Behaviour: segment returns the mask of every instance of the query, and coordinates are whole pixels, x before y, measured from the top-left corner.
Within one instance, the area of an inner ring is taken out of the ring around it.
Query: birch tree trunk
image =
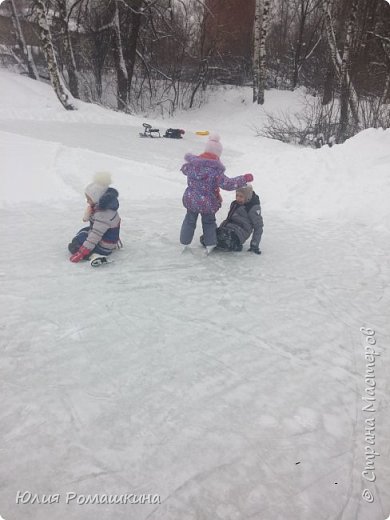
[[[256,0],[254,34],[254,44],[253,89],[253,101],[260,105],[264,104],[264,96],[266,76],[266,51],[265,44],[267,33],[270,4],[270,0]]]
[[[79,82],[77,68],[69,31],[67,16],[68,16],[66,4],[66,0],[56,0],[59,8],[61,41],[63,46],[66,70],[68,74],[69,86],[70,91],[73,97],[79,98]]]
[[[357,131],[361,126],[359,112],[359,105],[357,93],[350,78],[348,67],[344,66],[348,61],[344,61],[337,48],[337,42],[329,7],[328,0],[322,0],[322,7],[324,14],[325,26],[331,59],[340,82],[340,84],[344,74],[344,78],[343,80],[349,91],[348,101]],[[353,4],[355,5],[355,15],[356,17],[357,0],[353,0]],[[347,46],[348,51],[347,58],[349,60],[349,56],[350,42]],[[353,24],[352,22],[350,38],[351,36],[352,38]],[[351,19],[352,17],[352,10],[351,12]]]
[[[304,0],[300,0],[300,19],[299,24],[298,39],[294,55],[294,65],[293,82],[292,86],[294,90],[298,83],[298,79],[300,67],[301,54],[302,50],[304,33],[307,13],[307,5]]]
[[[17,41],[23,55],[25,64],[27,66],[29,77],[38,81],[39,75],[37,71],[35,63],[32,55],[31,50],[26,44],[24,36],[18,16],[14,0],[10,0],[11,10],[11,16],[13,25],[15,30]]]
[[[340,68],[340,115],[338,137],[338,142],[344,142],[348,135],[349,114],[350,86],[349,72],[350,66],[350,52],[353,36],[356,30],[356,17],[358,0],[353,0],[352,2],[350,15],[347,23],[346,34]],[[355,123],[356,122],[356,118],[354,114]]]
[[[71,103],[69,94],[61,79],[52,42],[50,31],[48,26],[44,4],[43,4],[42,0],[34,0],[34,4],[37,17],[37,21],[39,28],[40,37],[42,49],[46,59],[50,80],[53,88],[59,100],[66,110],[74,110],[75,108]]]
[[[254,43],[253,66],[253,102],[257,102],[258,96],[259,85],[260,71],[260,51],[261,29],[261,24],[262,18],[261,14],[263,9],[263,0],[256,0],[255,7],[254,30]]]

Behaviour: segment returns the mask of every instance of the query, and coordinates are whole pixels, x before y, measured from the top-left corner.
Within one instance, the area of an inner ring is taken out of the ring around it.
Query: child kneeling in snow
[[[181,228],[180,239],[181,245],[188,246],[192,241],[196,226],[198,215],[201,214],[205,245],[208,253],[217,245],[215,214],[221,206],[222,199],[219,192],[220,188],[230,191],[234,190],[252,181],[254,177],[250,173],[233,178],[229,178],[224,175],[225,167],[220,161],[220,156],[223,150],[219,135],[210,135],[203,154],[197,156],[190,154],[185,155],[185,163],[181,169],[182,173],[187,176],[187,188],[183,196],[183,204],[187,211]]]
[[[217,229],[217,247],[229,251],[241,251],[245,241],[253,234],[248,251],[252,252],[256,254],[261,254],[259,246],[263,231],[263,221],[261,213],[261,208],[259,196],[253,190],[252,186],[249,184],[236,190],[236,200],[231,203],[230,209],[227,217]]]
[[[117,248],[120,241],[119,237],[120,227],[120,218],[117,211],[119,207],[118,196],[118,192],[116,189],[109,187],[111,180],[110,174],[102,172],[94,175],[94,181],[85,188],[85,193],[88,205],[83,219],[85,222],[89,221],[90,225],[81,229],[73,239],[68,248],[72,255],[69,260],[76,263],[84,259],[90,259],[92,255],[101,256],[105,257],[111,254],[113,250]]]

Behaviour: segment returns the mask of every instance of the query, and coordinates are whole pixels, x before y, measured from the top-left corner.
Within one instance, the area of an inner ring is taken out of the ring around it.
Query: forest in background
[[[0,59],[3,65],[40,80],[50,80],[61,104],[68,109],[75,109],[73,98],[101,104],[110,108],[130,113],[152,110],[163,115],[173,115],[176,109],[189,109],[205,103],[209,89],[219,85],[245,85],[253,88],[253,101],[258,104],[264,104],[267,88],[294,89],[303,86],[308,94],[304,112],[296,115],[269,116],[267,125],[259,130],[259,134],[289,142],[319,146],[326,143],[341,142],[366,127],[390,127],[390,5],[384,0],[247,0],[244,5],[241,0],[5,0],[0,7]]]

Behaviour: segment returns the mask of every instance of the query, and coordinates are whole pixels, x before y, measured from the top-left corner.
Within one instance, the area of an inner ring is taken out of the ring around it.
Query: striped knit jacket
[[[117,211],[119,207],[118,192],[113,188],[108,188],[94,208],[90,218],[90,230],[83,246],[92,251],[98,245],[106,250],[111,251],[116,248],[119,240],[120,224],[120,218]]]

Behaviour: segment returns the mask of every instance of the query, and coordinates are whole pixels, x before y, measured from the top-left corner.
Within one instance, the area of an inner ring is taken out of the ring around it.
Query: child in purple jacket
[[[209,136],[204,153],[198,156],[191,154],[185,154],[185,163],[181,169],[182,173],[187,176],[187,188],[183,196],[183,204],[187,211],[180,231],[180,243],[187,247],[192,241],[199,213],[201,215],[204,241],[208,254],[214,249],[217,243],[215,214],[221,206],[222,199],[219,192],[219,188],[229,191],[233,191],[254,180],[250,173],[233,178],[229,178],[224,175],[225,168],[219,159],[223,149],[218,134]]]

